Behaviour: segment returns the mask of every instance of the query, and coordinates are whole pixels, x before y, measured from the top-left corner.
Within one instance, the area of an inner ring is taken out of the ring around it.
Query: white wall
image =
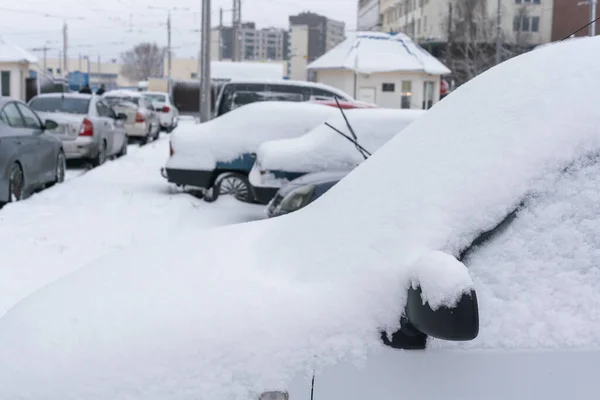
[[[292,25],[290,33],[290,79],[295,80],[307,80],[308,51],[309,29],[307,25]]]
[[[424,96],[424,82],[429,81],[434,82],[434,104],[439,100],[440,85],[441,77],[436,75],[431,75],[423,73],[392,72],[390,73],[382,73],[369,75],[359,74],[356,80],[356,96],[357,100],[367,100],[360,98],[361,88],[366,89],[372,88],[375,89],[375,104],[384,108],[401,108],[401,90],[403,81],[410,81],[412,85],[411,108],[416,109],[421,109]],[[355,95],[354,90],[354,72],[347,70],[322,70],[317,72],[317,81],[326,84],[330,85],[344,91],[353,96]],[[385,92],[381,89],[384,83],[390,83],[395,85],[394,92]]]
[[[21,100],[25,100],[25,80],[29,75],[29,65],[26,63],[0,63],[0,71],[10,71],[10,97]]]

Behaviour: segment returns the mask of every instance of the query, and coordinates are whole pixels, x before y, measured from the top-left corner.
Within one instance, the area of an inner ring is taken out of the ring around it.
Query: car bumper
[[[98,142],[88,139],[80,138],[75,140],[62,142],[63,149],[66,159],[87,159],[95,157],[98,153],[99,149],[99,145]]]
[[[198,170],[190,170],[167,168],[163,168],[161,171],[161,175],[166,178],[168,182],[183,186],[189,186],[208,189],[212,186],[214,179],[213,180],[214,171]]]
[[[150,130],[147,124],[145,123],[136,123],[135,125],[131,125],[126,127],[126,131],[128,136],[131,137],[145,137],[149,135]]]
[[[175,122],[172,115],[170,114],[164,114],[166,115],[161,115],[159,116],[160,124],[162,129],[166,129],[170,127],[175,125]]]
[[[279,188],[273,187],[259,187],[251,185],[251,190],[256,201],[260,204],[265,205],[269,204],[278,192]]]

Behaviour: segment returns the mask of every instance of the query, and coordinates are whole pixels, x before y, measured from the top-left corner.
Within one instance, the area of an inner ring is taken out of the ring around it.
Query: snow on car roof
[[[459,263],[441,257],[446,253],[455,254],[469,244],[479,232],[497,225],[534,187],[549,188],[548,179],[558,176],[573,160],[600,151],[600,114],[596,112],[600,89],[595,68],[600,58],[600,37],[542,48],[504,62],[466,83],[403,131],[315,202],[294,213],[266,221],[235,225],[208,231],[173,234],[169,243],[152,243],[118,252],[42,289],[11,310],[0,321],[0,398],[85,400],[235,398],[254,399],[264,390],[285,389],[296,374],[310,375],[316,366],[357,360],[381,350],[378,328],[395,328],[405,303],[407,286],[427,275],[433,304],[446,304],[457,290],[472,286]],[[580,267],[596,279],[597,242],[591,241],[563,242],[580,223],[596,238],[598,211],[584,211],[596,219],[563,221],[559,218],[573,216],[577,205],[598,207],[598,170],[592,169],[579,180],[558,185],[557,204],[539,208],[546,216],[536,228],[523,218],[524,232],[518,239],[538,242],[538,251],[558,255],[556,247],[562,246],[561,260],[536,259],[513,242],[500,259],[500,243],[472,258],[476,264],[471,272],[476,286],[485,280],[481,335],[476,342],[459,345],[483,348],[531,348],[598,347],[597,322],[597,287],[576,291],[586,277],[541,271],[541,283],[537,273],[514,274],[522,261],[532,261],[542,268],[555,261],[569,269],[568,256],[588,262]],[[523,313],[520,293],[551,280],[553,290],[535,290],[539,314]],[[539,324],[557,317],[552,307],[562,300],[561,323]],[[485,261],[494,262],[498,277],[486,276]],[[578,317],[574,326],[563,312],[566,308]],[[549,229],[540,244],[537,233]],[[574,292],[586,298],[572,302]],[[576,196],[590,197],[572,202]],[[554,327],[554,332],[537,328]]]
[[[330,91],[349,101],[354,101],[352,97],[348,94],[332,86],[317,82],[304,81],[290,80],[280,79],[282,80],[266,79],[233,79],[224,85],[233,84],[270,84],[285,85],[305,87],[309,87],[325,89]]]
[[[364,157],[357,150],[354,144],[326,125],[321,124],[310,132],[300,137],[266,142],[259,147],[257,155],[262,170],[280,170],[292,172],[316,172],[325,169],[346,169],[354,167],[364,161]],[[418,118],[426,113],[422,110],[366,109],[351,109],[343,111],[358,138],[358,143],[368,151],[373,153]],[[351,133],[346,124],[343,116],[339,111],[326,122],[335,127],[347,136],[352,137]]]
[[[126,90],[120,89],[122,90],[114,90],[108,91],[103,94],[103,96],[108,97],[131,97],[136,98],[141,97],[144,93],[145,92],[141,92],[132,90]]]
[[[281,102],[270,101],[247,104],[206,123],[181,127],[172,134],[171,141],[175,153],[167,162],[167,168],[177,168],[207,170],[214,170],[217,161],[225,162],[232,161],[246,153],[254,153],[260,144],[268,140],[295,137],[306,133],[339,111],[332,107],[304,102]]]

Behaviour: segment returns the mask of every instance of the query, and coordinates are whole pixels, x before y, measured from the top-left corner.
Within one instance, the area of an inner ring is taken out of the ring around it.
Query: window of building
[[[394,92],[395,90],[395,84],[393,83],[383,83],[382,86],[382,92]]]
[[[539,31],[540,17],[532,17],[531,20],[531,31],[533,32],[537,32]]]
[[[540,17],[531,17],[520,15],[522,16],[515,16],[513,20],[513,31],[518,32],[539,32],[540,26]]]
[[[1,91],[0,95],[3,96],[10,96],[10,71],[2,71],[0,74],[0,83]]]
[[[402,81],[401,106],[401,108],[406,109],[407,109],[411,108],[412,88],[412,82],[410,81]]]

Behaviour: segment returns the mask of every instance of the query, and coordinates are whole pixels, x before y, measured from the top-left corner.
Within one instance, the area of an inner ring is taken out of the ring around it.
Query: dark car
[[[23,102],[1,96],[0,101],[0,206],[9,202],[18,201],[27,197],[37,190],[44,188],[58,182],[64,182],[66,163],[61,141],[45,131],[54,129],[58,126],[55,121],[49,120],[42,122],[37,114]]]
[[[292,212],[304,207],[313,202],[321,196],[352,171],[350,170],[342,170],[340,171],[326,171],[307,174],[300,177],[292,181],[280,188],[267,207],[267,214],[269,218],[278,216]]]

